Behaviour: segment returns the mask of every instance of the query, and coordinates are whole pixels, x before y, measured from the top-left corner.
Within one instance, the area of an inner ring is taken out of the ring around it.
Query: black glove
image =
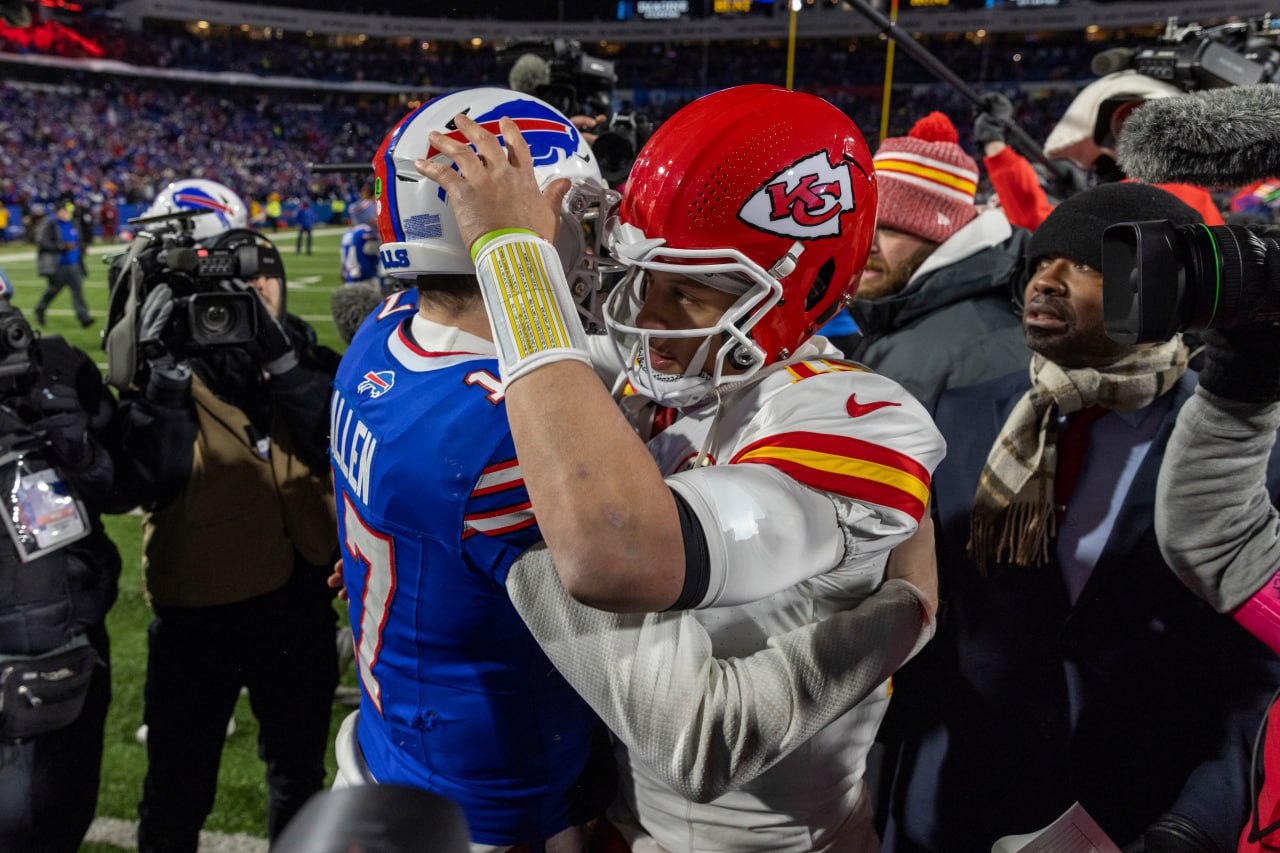
[[[1088,175],[1079,165],[1067,158],[1054,158],[1053,161],[1059,170],[1052,179],[1048,188],[1058,200],[1064,200],[1087,189]]]
[[[170,322],[174,308],[172,293],[168,285],[160,284],[152,289],[143,304],[139,321],[138,346],[149,364],[150,372],[145,397],[155,402],[175,407],[185,402],[191,381],[191,371],[187,362],[177,360],[164,342],[164,336]]]
[[[1188,819],[1178,814],[1166,813],[1159,817],[1143,831],[1141,835],[1123,847],[1123,853],[1214,853],[1221,849],[1203,830]]]
[[[975,142],[980,146],[990,142],[1005,142],[1005,133],[1013,115],[1013,105],[1006,96],[997,92],[991,92],[982,96],[982,105],[975,113],[973,132]]]
[[[30,399],[40,417],[27,425],[29,431],[37,436],[58,462],[73,470],[81,470],[91,462],[93,453],[89,435],[90,417],[82,405],[74,388],[66,385],[55,384],[38,388],[31,392]]]
[[[274,317],[259,293],[251,290],[255,298],[257,333],[253,341],[246,345],[245,349],[269,374],[276,375],[284,373],[296,366],[298,362],[292,343],[281,322]]]
[[[1280,327],[1265,325],[1254,325],[1225,329],[1207,329],[1201,335],[1205,345],[1205,366],[1199,376],[1199,384],[1214,395],[1230,400],[1247,403],[1270,403],[1280,400]]]

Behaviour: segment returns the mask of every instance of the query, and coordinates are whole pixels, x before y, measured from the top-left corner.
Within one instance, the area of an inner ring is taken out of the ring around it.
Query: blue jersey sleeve
[[[472,567],[505,586],[507,572],[516,558],[528,548],[541,541],[541,537],[516,455],[513,440],[508,432],[502,439],[482,472],[465,504],[462,538],[463,557]]]

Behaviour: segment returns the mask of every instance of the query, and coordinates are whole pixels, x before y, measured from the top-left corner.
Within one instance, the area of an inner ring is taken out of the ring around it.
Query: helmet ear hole
[[[744,370],[750,367],[756,363],[756,356],[748,349],[740,344],[735,344],[728,354],[728,361],[737,369]]]
[[[835,269],[835,262],[834,258],[829,258],[819,269],[806,297],[804,309],[807,312],[811,310],[823,300],[830,286]]]

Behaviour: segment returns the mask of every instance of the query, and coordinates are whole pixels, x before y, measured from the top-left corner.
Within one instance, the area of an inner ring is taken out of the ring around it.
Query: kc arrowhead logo
[[[748,225],[771,234],[804,240],[838,236],[841,232],[841,214],[855,210],[850,165],[843,161],[831,166],[827,152],[820,151],[806,157],[773,176],[754,192],[738,212],[739,218]]]

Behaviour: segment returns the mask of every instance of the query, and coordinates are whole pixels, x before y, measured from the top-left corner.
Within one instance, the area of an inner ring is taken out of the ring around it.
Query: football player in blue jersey
[[[377,227],[376,203],[370,199],[362,199],[351,207],[350,216],[353,227],[343,233],[340,244],[342,281],[344,285],[361,284],[372,284],[385,289],[388,283],[385,271],[381,265],[379,255],[381,239]]]
[[[738,712],[804,732],[760,763],[761,743],[726,739],[689,709],[735,704],[678,678],[685,656],[755,657],[807,626],[846,625],[845,611],[884,595],[889,550],[912,535],[926,515],[931,477],[946,447],[924,408],[896,383],[843,359],[816,331],[851,297],[868,254],[875,221],[876,183],[869,152],[852,120],[822,99],[769,86],[742,86],[709,95],[675,113],[644,145],[606,230],[608,249],[628,270],[603,305],[605,336],[584,335],[554,251],[562,181],[540,191],[530,172],[536,157],[516,121],[491,125],[458,114],[455,132],[436,131],[414,169],[444,188],[473,257],[499,363],[505,406],[532,506],[563,585],[579,599],[617,612],[693,608],[680,643],[644,631],[671,623],[618,619],[622,636],[601,616],[549,617],[541,599],[522,590],[536,553],[524,556],[508,574],[507,587],[541,645],[621,739],[622,795],[609,817],[636,850],[876,850],[869,798],[862,777],[866,755],[889,700],[883,683],[851,701],[820,730],[804,726],[804,703],[787,678],[736,681]],[[818,645],[788,660],[787,674],[814,670],[838,679],[845,667],[864,664],[864,647]],[[616,358],[620,402],[596,378],[601,337]],[[907,590],[893,585],[905,606],[898,626],[914,640],[924,629]],[[725,758],[751,769],[722,784]],[[644,663],[665,648],[667,674]],[[703,629],[695,654],[684,640],[698,636],[690,621]],[[671,734],[691,722],[698,738]]]
[[[518,264],[552,263],[566,271],[573,314],[590,318],[602,249],[585,250],[577,217],[603,200],[589,149],[576,143],[572,125],[534,99],[504,91],[472,90],[430,103],[393,129],[376,158],[383,254],[395,274],[414,277],[419,291],[392,294],[357,333],[339,371],[331,413],[332,457],[337,482],[345,579],[356,636],[363,707],[345,723],[338,739],[339,785],[382,781],[416,785],[447,794],[462,803],[478,850],[550,841],[546,849],[580,849],[581,835],[574,827],[600,804],[575,797],[590,761],[595,719],[551,668],[543,649],[636,754],[678,778],[687,796],[705,799],[747,782],[867,696],[931,634],[929,543],[897,572],[927,590],[892,581],[851,608],[778,635],[771,646],[738,659],[715,660],[706,628],[687,614],[621,615],[594,610],[567,596],[544,552],[507,423],[500,364],[469,254],[441,187],[414,172],[414,159],[438,154],[426,135],[432,131],[464,138],[453,116],[462,112],[491,127],[508,116],[524,131],[536,183],[562,175],[575,178],[561,199],[555,256],[523,256]],[[746,573],[744,589],[725,579],[728,597],[767,596],[771,590],[759,573]],[[606,796],[609,785],[599,780],[591,794]],[[785,563],[785,547],[770,554]]]
[[[360,755],[358,775],[344,759],[343,783],[369,779],[431,789],[461,805],[478,849],[582,850],[582,824],[601,813],[612,795],[615,775],[606,732],[589,707],[559,675],[538,647],[508,599],[501,580],[516,557],[540,540],[502,408],[502,387],[470,258],[438,187],[396,163],[408,152],[427,153],[426,134],[462,111],[484,121],[510,115],[527,128],[542,180],[573,178],[584,197],[604,198],[606,192],[590,149],[570,122],[542,101],[503,90],[475,89],[440,98],[407,115],[389,134],[375,160],[383,265],[393,275],[415,279],[418,289],[393,293],[356,333],[338,371],[331,406],[331,459],[337,491],[339,528],[362,693],[360,711],[350,717],[338,742],[339,753]],[[567,242],[565,261],[590,275],[580,236]],[[574,222],[566,235],[583,233]]]

